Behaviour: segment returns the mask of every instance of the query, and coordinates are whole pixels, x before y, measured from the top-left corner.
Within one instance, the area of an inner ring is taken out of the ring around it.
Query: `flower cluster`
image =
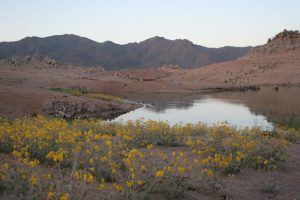
[[[195,183],[195,187],[216,189],[222,177],[236,173],[246,168],[271,170],[276,169],[278,162],[285,160],[287,156],[284,152],[285,146],[300,136],[297,130],[278,127],[271,131],[266,131],[257,127],[242,129],[237,129],[227,124],[222,123],[209,126],[201,123],[195,124],[179,124],[171,126],[164,122],[150,121],[129,121],[125,124],[101,121],[92,119],[86,120],[75,120],[70,123],[62,119],[48,119],[42,116],[34,118],[17,119],[12,121],[0,120],[0,182],[1,190],[10,191],[16,195],[39,199],[57,199],[88,198],[93,199],[97,192],[105,198],[111,198],[115,195],[122,195],[122,198],[144,198],[148,195],[155,193],[163,193],[172,199],[179,197],[187,186],[187,181]]]

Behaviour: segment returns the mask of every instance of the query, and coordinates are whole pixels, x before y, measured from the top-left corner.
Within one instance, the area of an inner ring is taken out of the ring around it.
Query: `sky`
[[[268,39],[284,29],[300,30],[300,0],[294,0],[1,0],[0,9],[0,41],[16,41],[28,36],[34,36],[43,37],[64,34],[76,34],[99,42],[110,41],[121,44],[133,42],[139,42],[154,36],[160,36],[169,39],[187,39],[196,44],[211,47],[234,46],[254,46],[264,44]]]

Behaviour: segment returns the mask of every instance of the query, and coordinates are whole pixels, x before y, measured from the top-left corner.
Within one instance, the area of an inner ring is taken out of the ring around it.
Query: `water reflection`
[[[251,112],[257,115],[262,115],[266,117],[268,121],[278,124],[284,125],[290,127],[296,128],[300,128],[300,87],[280,87],[278,91],[274,91],[274,89],[269,87],[263,87],[260,91],[256,92],[251,91],[245,92],[228,92],[211,94],[213,98],[220,98],[234,100],[242,101],[249,108]]]
[[[144,103],[147,108],[155,112],[165,112],[166,109],[175,107],[179,109],[188,109],[188,108],[193,106],[193,103],[195,99],[200,99],[205,97],[201,95],[191,95],[167,94],[158,94],[152,95],[154,94],[148,95],[147,94],[140,96],[142,95],[135,95],[137,94],[129,96],[130,99],[136,102]]]
[[[238,102],[232,102],[220,99],[215,99],[207,96],[204,98],[198,99],[193,101],[189,107],[184,107],[180,106],[180,102],[172,103],[166,106],[163,110],[154,108],[161,105],[157,104],[152,106],[141,108],[121,116],[116,119],[125,121],[130,120],[136,120],[142,117],[145,119],[160,120],[167,121],[171,124],[182,123],[193,123],[202,122],[206,123],[211,124],[218,122],[223,122],[225,121],[229,123],[240,127],[251,126],[255,126],[272,127],[272,125],[268,122],[264,116],[252,114],[248,108],[244,105]]]
[[[262,126],[266,128],[272,128],[272,122],[287,121],[282,119],[290,119],[292,115],[292,120],[300,116],[300,103],[299,99],[300,95],[300,88],[280,88],[279,91],[275,91],[271,88],[263,88],[259,91],[235,92],[229,92],[213,93],[205,95],[156,95],[153,99],[153,95],[133,96],[130,98],[139,101],[149,103],[144,107],[118,117],[114,120],[119,121],[135,120],[142,118],[147,119],[168,121],[170,124],[183,123],[191,123],[204,122],[210,124],[218,122],[227,122],[238,127],[255,126]]]
[[[300,116],[300,88],[296,87],[290,87],[292,88],[284,87],[280,87],[278,91],[274,91],[273,88],[267,87],[263,87],[260,91],[254,92],[255,91],[239,92],[229,92],[215,93],[210,95],[214,98],[219,98],[233,100],[241,101],[245,103],[249,107],[251,111],[257,114],[267,115],[272,114],[270,115],[282,116],[291,115]]]

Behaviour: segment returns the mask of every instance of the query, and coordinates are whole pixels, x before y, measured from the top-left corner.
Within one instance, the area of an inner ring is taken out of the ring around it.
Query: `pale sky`
[[[121,44],[132,42],[139,42],[154,36],[160,36],[170,39],[187,39],[196,44],[210,47],[233,46],[252,46],[264,44],[268,38],[285,29],[300,30],[300,0],[1,0],[0,9],[0,41],[14,41],[29,36],[36,36],[43,37],[64,34],[76,34],[100,42],[109,40]]]

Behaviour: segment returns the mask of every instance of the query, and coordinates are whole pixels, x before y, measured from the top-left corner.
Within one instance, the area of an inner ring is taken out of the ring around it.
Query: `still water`
[[[280,88],[279,91],[275,91],[271,88],[263,88],[259,91],[235,92],[224,92],[201,95],[190,95],[186,96],[182,95],[156,95],[154,99],[153,96],[132,97],[132,99],[141,101],[147,103],[143,107],[122,115],[115,119],[115,121],[122,121],[124,122],[128,120],[146,119],[167,121],[171,125],[178,123],[192,123],[203,122],[211,125],[211,124],[219,122],[227,122],[238,127],[243,127],[260,126],[269,129],[273,127],[274,119],[279,119],[291,116],[300,117],[300,99],[299,101],[300,92],[300,88]]]

